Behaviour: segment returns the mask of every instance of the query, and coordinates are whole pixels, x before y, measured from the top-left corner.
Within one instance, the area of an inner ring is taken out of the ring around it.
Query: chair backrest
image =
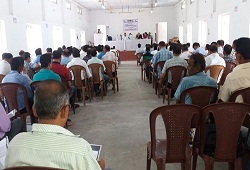
[[[2,81],[5,76],[6,75],[0,74],[0,83],[2,83]]]
[[[12,167],[3,169],[6,170],[62,170],[64,169],[54,168],[48,167],[34,166],[19,166],[17,167]]]
[[[143,53],[137,53],[137,58],[140,59],[143,55]]]
[[[30,85],[31,88],[33,92],[34,92],[37,87],[41,81],[34,81],[36,82],[32,82]]]
[[[159,66],[160,70],[162,70],[166,61],[161,61],[159,62],[154,65],[154,72],[157,73],[158,71],[158,69],[157,69]]]
[[[216,146],[215,150],[214,159],[216,159],[222,161],[226,161],[235,159],[237,154],[237,145],[241,127],[246,116],[250,110],[250,105],[246,104],[238,103],[216,103],[218,104],[214,104],[204,107],[203,109],[201,121],[200,142],[200,153],[202,154],[204,153],[204,149],[206,136],[206,125],[208,113],[214,117],[216,130]]]
[[[174,67],[169,67],[166,71],[166,83],[168,83],[170,74],[171,76],[171,84],[172,84],[171,88],[172,90],[176,90],[179,84],[182,79],[182,78],[186,76],[187,70],[185,67],[181,66],[172,66]]]
[[[146,59],[141,62],[141,66],[142,68],[144,64],[146,67],[150,65],[151,63],[150,64],[151,59]]]
[[[243,98],[243,102],[249,104],[250,104],[250,87],[248,88],[242,89],[235,92],[231,95],[228,101],[231,102],[235,102],[238,96],[241,96]]]
[[[115,62],[111,61],[106,61],[102,62],[104,63],[106,69],[106,73],[109,77],[111,79],[115,78],[113,77],[113,73],[112,68],[115,68],[115,73],[116,71],[116,66]]]
[[[226,62],[226,66],[223,72],[222,76],[220,80],[220,85],[222,86],[223,85],[228,74],[233,71],[233,70],[236,66],[236,64],[231,62]]]
[[[166,148],[161,148],[164,150],[160,152],[166,152],[166,160],[170,160],[181,161],[185,160],[185,155],[187,147],[189,147],[189,137],[190,130],[192,126],[198,128],[200,113],[201,115],[201,109],[197,106],[193,105],[177,104],[175,105],[171,105],[159,107],[153,110],[150,115],[150,122],[151,144],[151,153],[153,157],[156,153],[156,119],[160,114],[162,118],[165,126],[166,132]]]
[[[70,67],[69,66],[69,71],[73,73],[74,78],[73,83],[74,81],[74,85],[77,89],[81,89],[84,86],[86,86],[87,82],[86,70],[83,66],[75,65]],[[82,76],[81,78],[82,73],[83,71],[84,79],[85,80],[82,80]],[[81,82],[84,81],[86,83]]]
[[[26,108],[30,108],[29,106],[27,90],[26,89],[23,85],[16,83],[1,83],[0,86],[0,90],[1,88],[4,97],[5,97],[7,105],[7,112],[9,112],[15,109],[17,110],[16,118],[20,116],[20,111],[18,107],[18,101],[17,96],[18,98],[18,91],[21,90],[23,94],[24,98],[25,106]],[[28,109],[26,109],[27,113],[30,114],[30,110]]]
[[[210,104],[213,99],[216,99],[219,92],[219,90],[218,89],[214,87],[204,86],[196,86],[198,87],[193,87],[186,90],[181,93],[180,98],[180,103],[185,103],[186,98],[189,97],[191,98],[192,104],[196,105],[202,108]]]
[[[209,70],[210,76],[210,77],[214,78],[216,81],[217,83],[219,76],[224,69],[224,66],[220,65],[212,65],[210,66],[209,66],[205,68],[205,72],[208,72]]]
[[[103,65],[96,63],[92,64],[90,64],[89,67],[92,73],[93,83],[100,83],[104,78],[104,70]],[[100,71],[101,69],[101,73],[102,77],[100,77]]]

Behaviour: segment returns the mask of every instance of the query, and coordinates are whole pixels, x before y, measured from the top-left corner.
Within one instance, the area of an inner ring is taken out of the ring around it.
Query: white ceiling
[[[152,2],[154,7],[155,0],[104,0],[104,5],[106,9],[117,9],[128,8],[128,5],[130,9],[135,8],[151,8],[151,6]],[[74,0],[86,8],[90,10],[101,10],[102,8],[101,9],[102,0]],[[176,5],[180,0],[156,0],[157,2],[157,7],[170,6]]]

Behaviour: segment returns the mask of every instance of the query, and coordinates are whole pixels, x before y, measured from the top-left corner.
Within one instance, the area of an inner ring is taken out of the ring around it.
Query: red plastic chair
[[[29,104],[27,91],[25,87],[23,85],[16,83],[1,83],[0,86],[1,91],[2,89],[2,93],[6,101],[7,105],[7,112],[9,112],[15,109],[17,110],[15,118],[17,117],[21,117],[21,118],[24,122],[26,125],[26,117],[32,114],[31,113],[31,112]],[[23,99],[25,103],[26,113],[24,114],[20,114],[20,111],[18,107],[18,101],[17,96],[18,94],[18,90],[21,90],[23,93],[24,98]]]
[[[233,71],[233,70],[236,66],[236,64],[231,62],[226,62],[226,66],[224,70],[221,78],[219,84],[221,87],[223,85],[228,74]]]
[[[119,86],[117,73],[116,66],[115,62],[111,61],[105,61],[103,62],[104,64],[106,69],[106,73],[109,77],[109,78],[112,83],[113,89],[115,94],[116,88],[118,92],[119,90]],[[112,72],[112,68],[115,68],[115,72]],[[117,88],[115,86],[116,84]]]
[[[205,68],[205,70],[206,74],[209,70],[210,73],[210,77],[214,78],[217,83],[219,81],[217,80],[221,77],[220,76],[222,73],[224,69],[224,66],[220,65],[212,65]]]
[[[250,110],[250,105],[239,103],[218,103],[214,104],[204,107],[203,110],[201,119],[200,132],[200,137],[199,156],[204,160],[205,164],[205,170],[212,170],[214,165],[214,161],[221,162],[228,162],[229,169],[233,169],[240,170],[241,168],[241,158],[237,158],[237,150],[238,140],[240,132],[241,127],[246,116]],[[205,147],[206,132],[207,118],[208,114],[213,116],[215,121],[216,131],[216,146],[215,151],[213,157],[209,156],[204,153]],[[193,170],[195,170],[197,161],[197,155],[194,151],[193,162]]]
[[[186,97],[190,97],[192,104],[199,106],[201,108],[202,108],[210,104],[211,103],[211,99],[217,99],[217,95],[218,95],[219,91],[218,89],[214,87],[204,86],[196,86],[198,87],[193,87],[186,90],[181,93],[180,98],[180,103],[185,103]]]
[[[182,79],[182,78],[186,76],[187,70],[185,67],[181,66],[172,66],[174,67],[169,67],[166,71],[165,81],[166,81],[165,87],[163,89],[163,105],[165,102],[166,97],[165,95],[167,90],[168,98],[167,98],[168,100],[168,105],[170,104],[171,92],[172,90],[176,90],[177,89],[179,84]],[[168,80],[169,72],[171,75],[171,85],[172,83],[171,87],[168,87]],[[159,97],[159,93],[161,85],[159,83],[158,88],[159,88],[158,91],[158,95]]]
[[[151,141],[147,145],[147,170],[150,170],[151,164],[151,158],[155,161],[157,165],[157,170],[165,170],[165,163],[181,163],[182,169],[191,170],[191,162],[192,150],[189,144],[190,140],[189,141],[191,127],[199,128],[198,127],[201,110],[198,106],[193,105],[175,104],[177,105],[172,105],[159,107],[152,111],[150,115],[150,127]],[[156,139],[156,117],[161,116],[165,125],[166,131],[166,139]]]
[[[161,72],[163,68],[166,61],[161,61],[159,62],[154,65],[153,72],[151,72],[152,76],[152,82],[153,80],[152,84],[153,82],[153,88],[155,88],[155,93],[157,96],[158,88],[158,74],[159,74],[162,72],[158,73],[158,68],[159,66]]]

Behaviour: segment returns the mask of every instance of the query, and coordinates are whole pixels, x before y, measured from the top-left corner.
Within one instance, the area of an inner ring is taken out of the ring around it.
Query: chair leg
[[[157,170],[165,170],[165,162],[162,158],[161,160],[159,160],[156,162],[157,166]]]
[[[101,92],[101,93],[102,99],[104,94],[103,89],[103,84],[100,84]]]
[[[246,151],[242,158],[243,159],[242,164],[242,168],[243,170],[247,170],[247,168],[248,162],[250,158],[250,154],[248,150],[247,153]]]
[[[118,92],[119,90],[119,86],[118,81],[118,77],[116,77],[117,90]]]
[[[151,158],[147,147],[147,170],[150,170],[151,168]]]
[[[83,105],[86,106],[86,102],[85,93],[85,87],[83,87],[82,90],[82,95],[83,101]]]
[[[205,164],[205,170],[213,170],[214,168],[214,163],[213,158],[208,158],[204,160]]]
[[[163,105],[165,103],[166,95],[166,90],[165,87],[162,91],[163,95]]]
[[[168,91],[168,105],[170,105],[171,92],[171,89],[167,89]]]
[[[193,159],[192,170],[196,170],[197,160],[197,156],[198,156],[196,151],[194,148],[193,155]],[[194,147],[194,146],[193,145],[193,147]]]
[[[115,85],[116,81],[115,83],[115,78],[112,79],[112,83],[114,94],[116,90]]]
[[[240,163],[242,163],[240,158],[239,158],[235,160],[235,163],[233,168],[236,170],[238,169],[242,169],[242,164]]]
[[[141,79],[143,82],[143,67],[141,67]]]

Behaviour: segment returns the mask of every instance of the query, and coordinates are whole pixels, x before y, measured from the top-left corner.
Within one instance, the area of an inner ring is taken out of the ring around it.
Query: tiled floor
[[[151,84],[141,81],[140,74],[140,67],[136,66],[136,61],[123,61],[118,70],[118,72],[120,91],[114,94],[110,87],[107,95],[103,99],[100,97],[94,97],[94,99],[91,103],[87,100],[86,107],[82,107],[82,103],[80,103],[81,107],[77,108],[76,114],[69,117],[72,119],[72,126],[68,129],[75,134],[79,134],[90,143],[99,144],[103,145],[101,156],[106,162],[106,167],[113,170],[141,170],[146,169],[146,143],[150,140],[149,121],[149,115],[151,111],[157,107],[162,106],[162,99],[160,99],[155,95]],[[219,170],[227,169],[227,164],[223,163],[216,163],[214,169]],[[176,170],[180,168],[180,164],[167,164],[166,169]],[[156,130],[160,137],[165,135],[165,129],[160,125]],[[202,160],[198,158],[197,169],[201,170],[204,169],[204,164]],[[151,169],[156,169],[155,163],[152,161]]]

